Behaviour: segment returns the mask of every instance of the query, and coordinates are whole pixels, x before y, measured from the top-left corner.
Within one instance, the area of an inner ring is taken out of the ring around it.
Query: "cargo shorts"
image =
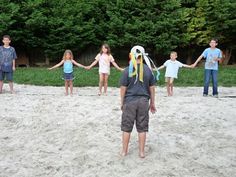
[[[142,97],[135,100],[124,104],[123,107],[121,126],[121,130],[125,132],[132,132],[133,126],[135,122],[136,126],[137,132],[141,133],[142,132],[148,132],[149,122],[149,101],[147,98],[143,97]]]

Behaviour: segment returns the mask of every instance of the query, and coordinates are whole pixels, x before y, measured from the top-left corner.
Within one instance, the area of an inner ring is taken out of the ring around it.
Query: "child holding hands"
[[[173,51],[170,54],[170,59],[168,60],[161,66],[156,70],[158,70],[162,69],[166,67],[165,77],[165,81],[167,84],[167,92],[168,96],[173,96],[173,84],[175,77],[177,80],[178,71],[180,67],[193,68],[193,65],[187,65],[180,62],[176,60],[177,58],[177,52]]]
[[[61,62],[50,68],[47,69],[51,70],[60,67],[62,64],[63,66],[64,75],[63,77],[65,81],[65,90],[66,92],[65,94],[67,97],[68,93],[68,87],[70,87],[70,95],[73,95],[73,64],[79,67],[86,68],[84,69],[88,68],[83,65],[78,63],[74,60],[72,51],[71,50],[67,50],[64,52],[63,59],[62,58]]]

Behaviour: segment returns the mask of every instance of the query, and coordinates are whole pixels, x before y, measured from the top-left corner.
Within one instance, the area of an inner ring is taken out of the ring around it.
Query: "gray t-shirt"
[[[144,64],[144,68],[143,81],[142,83],[138,78],[135,84],[136,76],[130,77],[129,76],[129,69],[128,67],[126,68],[125,69],[122,76],[120,80],[120,85],[123,86],[127,87],[127,89],[124,100],[124,103],[130,102],[140,98],[141,97],[145,97],[148,99],[150,99],[150,94],[149,87],[155,85],[156,81],[156,80],[150,69],[149,69],[147,65]],[[138,66],[138,71],[139,69],[139,64]]]

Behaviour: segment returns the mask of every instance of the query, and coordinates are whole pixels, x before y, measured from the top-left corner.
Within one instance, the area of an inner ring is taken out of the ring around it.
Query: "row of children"
[[[177,77],[179,68],[181,67],[194,68],[197,64],[202,58],[206,58],[205,66],[205,70],[204,87],[203,96],[207,96],[211,76],[212,77],[213,85],[213,96],[218,97],[217,82],[218,62],[222,57],[221,51],[216,47],[218,43],[217,39],[212,39],[210,42],[210,48],[205,49],[204,51],[196,61],[193,65],[187,65],[177,61],[177,52],[171,52],[170,59],[166,61],[163,65],[156,69],[158,70],[166,67],[165,78],[167,85],[167,92],[168,96],[173,96],[173,82]],[[102,95],[102,87],[104,87],[104,94],[107,95],[108,79],[110,72],[110,63],[112,63],[118,70],[123,71],[124,69],[120,68],[115,61],[111,53],[110,48],[107,44],[103,44],[101,48],[100,53],[95,57],[95,61],[89,66],[85,66],[76,62],[74,59],[73,54],[70,49],[65,51],[61,62],[48,69],[50,70],[56,68],[63,65],[66,95],[68,95],[68,88],[70,88],[70,94],[73,94],[73,65],[84,68],[88,70],[90,69],[98,63],[99,63],[99,91],[98,95]],[[12,93],[14,93],[13,86],[13,72],[15,69],[15,60],[17,56],[14,48],[10,46],[11,39],[9,35],[4,35],[2,41],[4,46],[0,46],[0,93],[2,93],[3,81],[5,78],[9,81],[10,91]]]
[[[66,90],[66,94],[68,94],[68,85],[70,86],[72,95],[73,87],[72,83],[73,77],[73,64],[79,67],[82,67],[86,69],[90,69],[99,62],[100,83],[99,84],[99,94],[102,94],[102,86],[104,86],[104,91],[106,94],[108,76],[110,72],[110,62],[119,70],[123,71],[120,83],[121,108],[122,112],[121,129],[123,133],[122,136],[122,150],[120,154],[122,156],[126,156],[128,152],[129,140],[135,122],[138,133],[139,145],[139,156],[144,159],[145,155],[146,132],[148,132],[149,124],[149,109],[152,113],[156,113],[155,102],[155,87],[156,79],[153,74],[149,59],[142,46],[136,46],[131,49],[129,67],[125,68],[124,71],[115,63],[114,59],[110,53],[109,45],[103,45],[100,52],[96,57],[94,62],[89,66],[84,66],[74,61],[72,53],[70,50],[66,50],[61,62],[49,69],[52,69],[64,65],[64,75]],[[177,56],[177,52],[172,52],[170,56],[170,60],[166,61],[163,66],[159,67],[158,69],[166,68],[165,78],[166,76],[168,96],[173,94],[173,82],[177,75],[179,67],[186,67],[193,68],[203,57],[206,58],[205,73],[204,96],[208,94],[209,79],[212,74],[213,78],[213,95],[218,96],[217,87],[217,79],[218,61],[222,58],[220,50],[216,48],[217,42],[216,38],[210,41],[210,48],[206,49],[193,65],[186,65],[181,63],[176,60]],[[4,45],[0,49],[0,62],[1,66],[0,71],[0,87],[2,92],[3,81],[5,76],[9,82],[11,91],[13,94],[13,87],[12,80],[13,72],[15,69],[15,64],[16,54],[14,48],[9,46],[10,42],[10,36],[4,36],[3,41]],[[145,60],[146,66],[144,63]]]

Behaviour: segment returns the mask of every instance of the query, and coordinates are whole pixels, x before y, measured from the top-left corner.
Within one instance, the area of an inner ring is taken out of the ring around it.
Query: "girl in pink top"
[[[108,44],[103,44],[101,48],[100,53],[95,57],[95,61],[87,68],[90,69],[98,63],[99,63],[99,91],[98,95],[100,96],[102,93],[102,87],[104,87],[104,92],[105,96],[107,94],[108,78],[110,74],[110,63],[112,63],[115,67],[117,69],[121,71],[123,71],[123,69],[118,66],[115,61],[112,55],[111,56],[110,48]]]

